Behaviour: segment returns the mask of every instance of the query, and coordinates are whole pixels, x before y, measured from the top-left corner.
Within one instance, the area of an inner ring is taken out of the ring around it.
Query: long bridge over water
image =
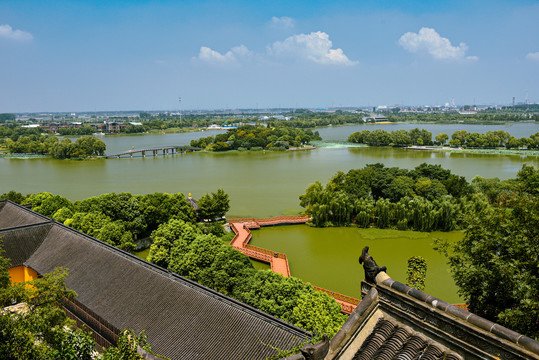
[[[286,254],[250,245],[249,242],[252,237],[250,229],[257,229],[263,226],[268,226],[290,224],[301,224],[309,221],[309,216],[285,216],[265,218],[246,218],[230,219],[229,222],[232,229],[236,235],[230,243],[235,249],[254,259],[265,262],[270,264],[272,271],[282,274],[285,278],[291,276],[288,260]],[[313,286],[314,290],[323,292],[334,298],[341,306],[343,314],[351,314],[358,304],[359,300],[352,297],[335,292],[319,287]]]
[[[197,151],[202,150],[201,148],[189,146],[165,146],[163,147],[150,148],[140,149],[135,149],[113,154],[105,155],[104,154],[103,158],[115,158],[128,157],[133,158],[137,154],[141,154],[141,157],[146,157],[146,154],[156,157],[161,154],[164,156],[170,154],[174,154],[186,152],[191,151]]]

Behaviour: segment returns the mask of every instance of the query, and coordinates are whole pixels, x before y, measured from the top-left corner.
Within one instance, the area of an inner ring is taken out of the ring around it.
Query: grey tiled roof
[[[326,360],[355,359],[359,360],[384,359],[444,359],[448,360],[469,359],[477,360],[492,359],[516,360],[539,359],[539,342],[517,333],[392,279],[383,272],[376,277],[376,283],[362,282],[363,299],[338,332],[331,340],[330,347]],[[294,360],[304,359],[297,356]]]
[[[23,207],[8,201],[0,201],[0,229],[8,228],[45,222],[51,220],[41,215],[31,211],[29,211]]]
[[[436,343],[432,343],[428,338],[421,334],[414,331],[410,328],[390,319],[385,319],[381,318],[371,333],[354,356],[353,360],[389,359],[387,360],[396,359],[410,360],[420,358],[424,360],[453,359],[463,360],[461,356],[442,347]]]
[[[10,267],[13,267],[23,265],[41,244],[52,227],[52,224],[38,225],[34,225],[23,228],[14,228],[3,231],[0,230],[0,243],[2,244],[5,251],[5,256],[10,259]]]
[[[78,301],[118,329],[130,328],[137,332],[145,330],[154,352],[173,359],[264,359],[275,354],[275,348],[289,349],[309,338],[310,334],[274,317],[145,261],[93,238],[57,223],[47,223],[3,231],[0,230],[0,236],[5,235],[11,243],[21,246],[10,247],[9,254],[41,274],[52,271],[56,267],[67,267],[70,272],[65,284],[78,293]]]

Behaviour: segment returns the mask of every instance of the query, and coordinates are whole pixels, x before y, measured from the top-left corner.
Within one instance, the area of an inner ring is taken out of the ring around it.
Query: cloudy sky
[[[179,109],[178,96],[182,97],[181,109],[358,106],[405,104],[444,104],[454,98],[457,104],[509,104],[514,95],[517,101],[539,101],[539,1],[406,1],[279,1],[188,1],[121,1],[117,0],[55,1],[1,0],[0,5],[0,112],[134,110]]]

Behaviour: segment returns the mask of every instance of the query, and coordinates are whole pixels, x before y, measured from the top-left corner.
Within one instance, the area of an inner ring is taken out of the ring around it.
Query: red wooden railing
[[[282,217],[264,218],[242,218],[229,220],[231,228],[236,234],[230,244],[236,249],[249,257],[269,263],[274,271],[274,259],[277,258],[283,259],[286,267],[284,271],[283,276],[287,277],[291,276],[289,264],[286,254],[255,246],[248,244],[252,237],[252,235],[249,229],[254,228],[285,223],[303,223],[310,219],[306,216],[280,216]],[[341,306],[343,313],[351,314],[359,302],[357,299],[332,291],[318,287],[313,286],[314,290],[323,292],[336,299]],[[239,226],[246,230],[245,238],[238,245],[238,241],[241,232]]]
[[[360,300],[357,299],[350,296],[349,296],[332,291],[319,287],[312,285],[313,288],[318,291],[323,292],[338,300],[349,303],[356,306],[359,304]]]

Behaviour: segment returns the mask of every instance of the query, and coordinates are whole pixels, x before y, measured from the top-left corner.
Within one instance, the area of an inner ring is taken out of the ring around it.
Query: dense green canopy
[[[290,147],[298,147],[311,141],[321,139],[317,132],[295,128],[285,125],[273,127],[244,125],[237,128],[228,130],[226,133],[191,141],[191,146],[204,148],[208,150],[215,151],[251,149],[254,150],[270,149],[277,150],[284,150]]]

